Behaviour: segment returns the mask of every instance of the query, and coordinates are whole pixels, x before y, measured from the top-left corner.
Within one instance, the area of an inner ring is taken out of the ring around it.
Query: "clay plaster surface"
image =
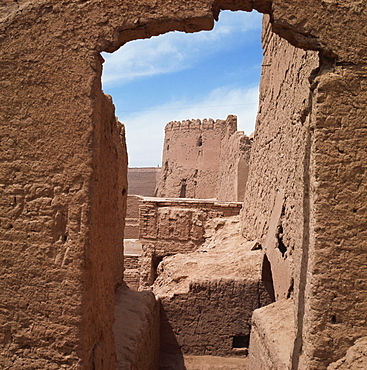
[[[341,358],[356,339],[366,335],[365,315],[366,309],[366,194],[365,189],[367,72],[367,41],[366,1],[360,0],[248,0],[134,1],[71,0],[11,1],[1,2],[0,29],[0,109],[2,157],[0,167],[2,232],[1,257],[5,272],[1,274],[1,365],[14,369],[60,368],[65,367],[107,369],[115,367],[112,331],[114,289],[122,274],[122,261],[123,187],[127,158],[120,140],[120,129],[116,122],[111,104],[102,93],[100,82],[102,62],[99,52],[115,50],[130,39],[145,38],[172,30],[191,32],[211,28],[220,9],[258,10],[271,13],[272,28],[295,46],[320,51],[320,67],[311,77],[309,109],[302,109],[303,100],[296,103],[296,126],[309,119],[305,160],[295,161],[306,168],[302,230],[304,234],[299,240],[305,241],[299,254],[295,253],[295,302],[297,338],[294,354],[294,368],[321,369]],[[266,184],[264,189],[253,192],[253,205],[268,195],[260,195],[272,187]],[[301,67],[299,84],[305,84],[310,74]],[[264,184],[279,180],[265,175]],[[292,213],[301,212],[297,203]],[[105,166],[115,162],[113,168]]]
[[[158,275],[153,287],[154,293],[160,298],[162,307],[162,344],[163,358],[169,354],[174,354],[177,350],[170,334],[172,330],[175,339],[183,353],[202,355],[215,355],[236,356],[244,353],[232,348],[233,336],[248,336],[250,332],[250,321],[253,310],[261,305],[270,303],[270,299],[266,294],[261,282],[261,268],[262,254],[260,250],[252,250],[253,243],[245,241],[238,232],[240,226],[238,217],[231,217],[225,220],[221,219],[217,220],[223,226],[195,252],[187,254],[178,254],[164,258],[158,267]]]
[[[358,370],[367,369],[367,337],[364,337],[357,340],[353,346],[349,348],[345,356],[341,359],[329,365],[327,369],[330,370],[351,370],[353,369]]]
[[[252,325],[250,342],[249,361],[249,370],[281,370],[292,369],[291,362],[295,325],[293,311],[293,300],[281,300],[265,307],[255,310],[252,320]]]
[[[124,285],[117,290],[115,301],[115,320],[113,328],[116,341],[116,355],[117,357],[116,370],[125,370],[156,369],[158,365],[159,339],[159,312],[158,303],[153,294],[149,291],[140,292],[132,291]]]
[[[156,267],[160,260],[165,256],[172,255],[178,253],[187,253],[195,250],[204,243],[206,239],[212,235],[216,228],[220,226],[211,222],[214,218],[231,216],[239,214],[242,204],[237,202],[219,202],[211,200],[181,199],[143,198],[140,210],[140,225],[139,229],[143,250],[141,261],[141,283],[148,286],[152,284],[154,280]]]
[[[226,120],[188,120],[181,122],[174,121],[167,124],[165,128],[165,137],[164,141],[161,178],[157,188],[157,196],[161,197],[209,199],[218,199],[222,201],[243,201],[244,191],[246,186],[251,146],[251,140],[242,132],[237,131],[237,116],[229,115]]]
[[[219,169],[219,164],[220,150],[222,138],[226,129],[226,120],[206,120],[189,120],[181,122],[171,122],[166,125],[162,162],[162,170],[161,179],[157,189],[157,196],[162,197],[179,198],[197,198],[202,199],[215,198],[217,191],[217,180]]]
[[[212,370],[210,369],[217,370],[248,370],[247,362],[248,364],[247,358],[239,358],[231,357],[233,358],[214,356],[192,356],[186,355],[188,356],[184,356],[184,363],[187,370]]]
[[[129,195],[151,196],[155,196],[155,192],[157,184],[159,180],[161,169],[160,167],[152,167],[132,168],[128,167],[128,182],[129,186],[128,191]]]
[[[310,84],[308,78],[319,63],[317,53],[297,49],[273,33],[266,18],[263,31],[264,64],[260,86],[260,102],[250,163],[249,179],[246,190],[243,214],[244,235],[250,240],[260,240],[272,266],[274,283],[277,299],[286,298],[293,288],[293,280],[297,278],[300,257],[303,246],[304,200],[305,194],[305,174],[309,170],[306,155],[309,125],[308,111],[309,107]]]

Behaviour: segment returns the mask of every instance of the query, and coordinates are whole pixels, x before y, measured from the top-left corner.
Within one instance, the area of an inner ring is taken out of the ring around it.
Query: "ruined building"
[[[260,261],[251,265],[263,284],[273,289],[275,302],[253,311],[248,355],[250,369],[345,369],[366,368],[367,254],[366,236],[367,40],[367,3],[362,0],[192,0],[185,1],[75,0],[5,0],[0,3],[0,102],[1,136],[0,191],[1,195],[0,364],[3,369],[152,369],[157,367],[159,351],[165,343],[173,343],[175,338],[159,338],[159,324],[167,321],[159,315],[159,306],[153,293],[130,291],[123,286],[123,230],[127,193],[127,161],[123,126],[116,120],[112,101],[101,91],[102,51],[113,52],[126,42],[175,30],[193,32],[211,29],[221,9],[264,12],[263,35],[264,58],[260,91],[260,103],[241,213],[231,231],[233,239],[239,238],[237,258],[239,270],[249,277],[249,252],[256,253]],[[162,260],[162,277],[157,278],[153,288],[164,304],[169,298],[164,292],[166,284],[160,285],[164,276],[176,278],[175,255]],[[229,287],[227,282],[215,285],[214,301],[220,306],[231,289],[245,299],[252,289],[242,281]],[[188,281],[198,298],[214,285]],[[218,256],[216,273],[225,263],[225,255]],[[203,250],[195,261],[198,265],[206,263]],[[181,307],[176,294],[170,313]],[[246,340],[245,333],[233,342]]]
[[[163,165],[161,177],[156,193],[158,197],[200,198],[205,199],[212,198],[229,201],[243,201],[244,193],[246,186],[248,170],[248,164],[250,156],[251,140],[242,132],[237,131],[237,116],[228,116],[226,120],[188,120],[181,122],[171,122],[166,125],[162,161]]]

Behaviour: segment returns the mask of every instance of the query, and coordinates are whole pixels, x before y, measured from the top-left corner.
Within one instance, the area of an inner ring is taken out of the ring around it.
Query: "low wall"
[[[124,239],[124,280],[128,287],[133,290],[138,290],[140,278],[140,260],[142,252],[142,247],[140,241],[137,239]]]
[[[127,200],[127,210],[125,222],[124,237],[126,239],[139,239],[139,205],[141,197],[137,195],[128,195]]]
[[[133,194],[145,196],[154,196],[156,188],[161,172],[161,167],[141,167],[137,168],[128,168],[128,183],[129,187],[128,192],[129,194]]]
[[[220,202],[213,200],[184,199],[174,198],[170,199],[156,198],[143,198],[140,207],[140,240],[142,244],[143,250],[141,265],[142,270],[141,275],[142,283],[149,285],[153,283],[156,268],[164,256],[172,255],[178,253],[186,253],[194,251],[203,244],[206,238],[212,234],[214,228],[221,227],[216,224],[212,224],[213,219],[238,215],[242,207],[242,203],[236,202]]]

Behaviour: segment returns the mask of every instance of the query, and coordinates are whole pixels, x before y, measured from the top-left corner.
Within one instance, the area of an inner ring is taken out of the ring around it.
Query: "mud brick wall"
[[[132,168],[128,167],[128,191],[129,195],[153,196],[155,196],[156,187],[158,183],[160,177],[161,169],[160,167],[154,167]]]
[[[241,131],[237,131],[237,120],[235,116],[228,116],[226,120],[231,122],[231,124],[227,124],[227,129],[221,143],[219,166],[219,171],[217,180],[218,184],[216,198],[222,201],[243,201],[247,183],[252,140]]]
[[[194,252],[165,257],[158,267],[158,275],[153,286],[154,293],[159,297],[161,304],[161,314],[162,358],[166,358],[182,349],[183,353],[190,353],[204,355],[242,356],[247,352],[251,322],[251,316],[254,309],[269,304],[272,300],[261,280],[263,252],[254,248],[255,243],[249,242],[242,238],[239,232],[240,226],[240,216],[233,216],[214,220],[217,226],[212,228],[216,231],[207,239],[205,244]]]
[[[127,209],[125,222],[125,226],[124,239],[139,239],[139,205],[142,198],[138,196],[134,195],[128,195],[127,200]]]
[[[367,144],[367,119],[361,119],[360,113],[366,108],[367,94],[367,70],[366,66],[338,67],[326,63],[323,74],[316,78],[313,99],[310,168],[310,217],[305,223],[310,232],[307,269],[301,269],[301,279],[303,292],[300,298],[305,301],[304,316],[298,318],[298,330],[302,332],[305,351],[299,362],[301,366],[311,367],[324,366],[332,360],[336,360],[343,356],[351,345],[359,338],[366,335],[367,329],[365,324],[367,299],[367,238],[366,208],[367,200],[366,184],[367,176]],[[312,280],[306,277],[312,273]]]
[[[237,116],[229,115],[226,120],[188,120],[180,122],[171,122],[166,125],[163,153],[161,178],[157,188],[157,197],[209,199],[213,198],[225,201],[232,201],[243,200],[244,191],[247,179],[251,142],[243,132],[237,132]]]
[[[262,75],[260,89],[260,103],[255,132],[252,155],[250,161],[250,170],[243,212],[244,235],[250,240],[259,239],[271,264],[275,291],[277,299],[286,298],[292,291],[294,278],[300,259],[299,254],[303,247],[304,199],[305,186],[304,177],[309,165],[306,158],[306,149],[309,127],[309,106],[310,84],[308,78],[319,63],[317,53],[304,51],[296,48],[272,32],[268,20],[264,20],[263,35],[262,34],[264,54]]]
[[[113,326],[116,344],[116,366],[112,368],[117,370],[134,369],[158,369],[160,337],[159,323],[160,321],[159,312],[159,304],[152,292],[146,290],[141,292],[128,289],[124,284],[116,292],[115,321]]]
[[[139,286],[140,276],[140,256],[132,255],[124,255],[124,281],[130,289],[137,290]]]
[[[58,76],[46,81],[43,75],[52,63],[57,64],[51,57],[45,62],[38,58],[37,46],[29,45],[27,58],[37,60],[37,64],[20,60],[2,68],[2,76],[15,83],[7,88],[7,99],[12,99],[13,107],[1,102],[3,150],[3,160],[0,165],[2,242],[1,247],[1,346],[0,367],[16,369],[34,369],[70,367],[84,368],[88,363],[98,367],[98,361],[103,357],[107,367],[114,365],[114,354],[112,330],[114,297],[114,288],[122,281],[123,267],[123,225],[126,206],[122,195],[126,186],[126,152],[123,126],[117,122],[110,98],[99,93],[99,103],[82,112],[79,105],[97,82],[85,80],[84,71],[76,71],[78,63],[71,56],[68,67],[80,81],[79,90],[72,92],[71,82]],[[33,104],[26,106],[22,103],[34,95],[45,100],[43,105]],[[57,107],[59,99],[68,101],[69,107],[64,111]],[[22,84],[22,89],[13,89],[18,84]],[[17,78],[10,77],[15,69]],[[28,69],[24,69],[22,63],[28,63]]]
[[[205,224],[208,220],[219,217],[227,217],[239,214],[242,204],[235,202],[221,202],[206,200],[188,200],[153,198],[143,198],[140,208],[140,240],[144,243],[155,243],[157,250],[164,250],[168,253],[176,253],[195,250],[194,249],[204,241],[205,228]]]
[[[257,10],[271,15],[272,30],[294,46],[319,52],[319,68],[309,75],[305,68],[300,69],[300,85],[310,77],[309,108],[295,110],[295,121],[307,125],[304,166],[302,249],[298,254],[295,242],[293,262],[296,321],[296,340],[292,358],[294,369],[322,369],[345,354],[348,347],[358,338],[366,335],[365,315],[366,309],[366,191],[366,125],[367,5],[366,1],[272,0],[194,0],[161,2],[122,0],[101,1],[5,0],[0,3],[0,108],[2,160],[0,164],[1,190],[1,265],[5,272],[0,274],[1,294],[1,366],[17,369],[38,368],[59,368],[63,365],[76,368],[114,368],[111,327],[113,312],[113,291],[121,276],[120,248],[122,241],[124,182],[119,165],[125,166],[126,156],[119,145],[119,130],[100,84],[102,64],[101,51],[113,52],[130,40],[149,37],[174,30],[192,32],[211,29],[221,10]],[[271,205],[263,218],[258,214],[253,237],[264,237],[270,225],[269,214],[283,214],[280,200],[275,211]],[[278,241],[291,248],[293,236],[278,229]],[[267,190],[257,189],[249,201],[261,204]],[[264,173],[264,187],[278,179]],[[289,198],[296,200],[285,186],[285,214]],[[285,137],[280,127],[270,139]],[[267,135],[265,129],[254,139],[268,145],[261,137]],[[273,65],[284,63],[284,55],[278,55]],[[288,104],[298,97],[290,91]],[[288,174],[291,178],[298,167],[293,166]],[[294,74],[284,71],[285,81]],[[293,212],[299,212],[298,204],[294,203]],[[262,163],[253,159],[251,167]],[[279,186],[279,199],[284,199]]]
[[[161,179],[157,189],[157,197],[184,198],[215,198],[217,190],[217,179],[219,168],[219,161],[221,141],[226,129],[226,122],[223,120],[190,120],[179,122],[171,122],[166,125],[163,151]]]
[[[213,218],[234,216],[239,214],[242,204],[235,202],[220,202],[207,200],[147,198],[143,198],[140,208],[140,240],[143,246],[143,252],[141,260],[141,283],[149,285],[153,283],[155,276],[155,271],[157,266],[164,256],[171,255],[178,253],[187,253],[196,250],[205,240],[206,236],[212,232],[210,222]]]
[[[191,282],[189,291],[182,294],[175,294],[171,297],[161,297],[161,327],[163,350],[174,352],[177,347],[172,339],[173,334],[184,354],[203,355],[234,356],[238,353],[233,345],[234,340],[236,345],[236,338],[242,337],[243,342],[248,341],[250,333],[252,312],[259,307],[259,282],[250,278],[246,281],[227,279]],[[247,343],[242,343],[241,349],[247,348]]]
[[[294,308],[296,331],[292,356],[293,368],[308,369],[326,368],[329,363],[341,357],[355,340],[365,334],[365,327],[358,318],[363,316],[366,299],[364,295],[363,281],[366,274],[364,258],[365,243],[362,218],[367,215],[361,201],[366,201],[363,193],[366,172],[361,160],[366,157],[365,136],[365,120],[357,122],[362,103],[365,99],[365,72],[364,61],[360,66],[348,67],[346,63],[329,59],[326,52],[320,54],[295,48],[275,34],[265,19],[263,32],[264,57],[260,93],[260,102],[243,211],[243,230],[246,238],[259,240],[270,261],[276,295],[277,299],[295,296]],[[350,60],[355,57],[345,55],[341,59]]]

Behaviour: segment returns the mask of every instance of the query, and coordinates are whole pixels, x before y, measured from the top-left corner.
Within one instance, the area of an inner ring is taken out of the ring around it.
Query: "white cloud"
[[[244,131],[248,136],[254,129],[254,124],[257,112],[258,96],[258,87],[239,89],[232,89],[229,87],[222,87],[214,90],[209,93],[206,98],[201,101],[176,100],[146,111],[125,113],[117,111],[120,121],[124,122],[126,127],[129,158],[129,166],[134,167],[155,166],[161,163],[162,148],[164,135],[164,128],[167,123],[174,120],[214,118],[214,120],[219,119],[224,119],[230,114],[235,114],[238,118],[238,129]]]
[[[149,39],[132,41],[128,43],[112,54],[103,53],[103,56],[106,61],[102,78],[104,86],[120,85],[135,78],[175,72],[185,69],[191,68],[203,58],[215,52],[218,52],[227,48],[239,39],[249,37],[249,31],[261,29],[261,14],[254,12],[250,13],[242,12],[221,12],[219,22],[216,23],[213,31],[207,31],[191,34],[187,34],[180,32],[173,32]]]

